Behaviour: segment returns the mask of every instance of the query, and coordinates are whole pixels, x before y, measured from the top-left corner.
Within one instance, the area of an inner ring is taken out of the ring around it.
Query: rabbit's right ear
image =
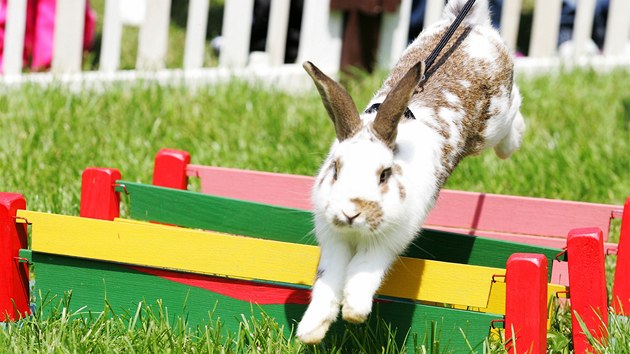
[[[398,123],[404,114],[410,99],[421,80],[425,72],[426,67],[424,61],[420,61],[413,66],[408,71],[388,94],[379,109],[373,123],[373,128],[377,135],[389,146],[392,147],[396,139]]]
[[[352,99],[345,89],[338,83],[326,75],[313,64],[307,60],[302,66],[313,80],[319,92],[328,114],[333,122],[338,140],[342,141],[353,135],[356,130],[361,127],[361,122],[358,111]]]

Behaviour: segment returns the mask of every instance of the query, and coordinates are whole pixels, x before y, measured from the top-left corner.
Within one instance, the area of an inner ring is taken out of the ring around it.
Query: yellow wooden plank
[[[506,298],[506,283],[499,281],[492,284],[491,290],[487,307],[481,308],[469,307],[465,309],[469,310],[501,314],[505,314]],[[548,301],[555,297],[557,292],[562,291],[566,291],[568,287],[561,285],[548,283],[547,287],[548,291]],[[461,309],[463,307],[458,307]]]
[[[455,304],[461,293],[461,285],[453,286],[452,280],[462,278],[462,267],[466,267],[464,275],[473,279],[491,279],[492,274],[505,274],[504,270],[492,268],[460,265],[456,264],[403,257],[403,261],[396,264],[382,287],[381,295],[409,298],[415,298],[418,294],[418,281],[432,282],[436,288],[441,288],[442,303]],[[474,307],[475,311],[501,314],[505,313],[505,286],[497,288],[492,286],[487,306],[483,308]],[[471,285],[466,290],[466,295],[475,298],[488,298],[488,287]],[[164,226],[169,230],[171,226],[162,225],[127,219],[117,218],[117,222],[141,225]],[[425,274],[432,279],[422,279]],[[442,277],[433,277],[434,274],[440,274]]]
[[[319,255],[319,247],[273,241],[160,225],[133,222],[107,221],[19,210],[18,215],[27,219],[32,223],[32,249],[39,252],[93,259],[236,278],[265,280],[285,283],[311,285],[315,277]],[[378,294],[389,296],[483,308],[488,306],[492,274],[502,274],[505,270],[401,257],[395,265]]]

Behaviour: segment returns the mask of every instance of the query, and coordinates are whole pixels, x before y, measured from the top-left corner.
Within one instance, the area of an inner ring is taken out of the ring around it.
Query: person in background
[[[569,55],[573,52],[572,43],[573,29],[576,13],[577,0],[563,0],[558,41],[559,51],[562,56]],[[608,14],[609,0],[597,0],[595,6],[594,17],[591,37],[592,41],[587,46],[587,53],[596,54],[603,48]]]
[[[28,0],[27,4],[23,55],[24,65],[34,71],[40,71],[48,69],[50,67],[52,60],[54,28],[56,9],[56,0]],[[96,13],[90,6],[88,1],[86,5],[83,48],[86,50],[90,49],[95,37]],[[3,72],[3,62],[5,27],[7,16],[7,0],[0,0],[0,73]]]

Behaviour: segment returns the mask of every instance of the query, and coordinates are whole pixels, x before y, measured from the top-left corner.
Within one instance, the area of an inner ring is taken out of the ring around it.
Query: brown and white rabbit
[[[347,91],[309,62],[304,63],[304,68],[313,79],[335,128],[337,137],[315,181],[312,198],[314,206],[315,233],[321,249],[317,278],[313,286],[311,301],[297,329],[297,337],[304,343],[318,343],[323,339],[329,327],[336,319],[341,307],[344,320],[355,323],[364,322],[371,311],[373,296],[380,286],[390,266],[416,237],[427,214],[433,206],[439,191],[462,158],[492,147],[500,158],[507,158],[519,147],[525,124],[519,110],[521,98],[514,81],[512,56],[497,31],[491,27],[487,0],[478,0],[430,69],[425,74],[423,62],[442,37],[463,6],[466,0],[450,0],[446,6],[441,20],[424,31],[409,46],[365,111],[360,115]]]

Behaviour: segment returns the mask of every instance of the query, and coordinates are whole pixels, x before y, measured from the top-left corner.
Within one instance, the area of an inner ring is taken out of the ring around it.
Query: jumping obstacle
[[[115,310],[133,312],[139,301],[151,302],[160,297],[171,311],[185,303],[190,324],[203,323],[212,309],[231,328],[237,328],[242,315],[252,313],[252,302],[283,325],[287,334],[300,317],[308,301],[308,286],[314,278],[318,254],[312,236],[308,205],[299,209],[285,207],[282,203],[304,203],[309,197],[294,185],[308,186],[309,178],[213,168],[189,165],[190,155],[168,149],[159,153],[155,167],[154,183],[181,190],[121,181],[119,171],[108,169],[87,169],[83,176],[82,218],[29,212],[22,205],[8,214],[7,225],[20,229],[27,221],[32,224],[32,248],[20,254],[35,264],[37,275],[36,288],[59,295],[72,288],[72,306],[102,311],[104,295]],[[548,299],[566,288],[548,284],[554,259],[565,260],[558,250],[442,231],[425,230],[414,248],[405,254],[382,289],[374,313],[397,328],[400,339],[409,331],[422,336],[430,323],[438,323],[443,329],[441,339],[457,348],[468,348],[460,329],[474,347],[487,337],[491,321],[506,320],[507,338],[515,338],[519,353],[530,347],[544,350]],[[603,262],[582,262],[580,254],[571,250],[585,237],[592,238],[593,232],[572,232],[569,244],[569,264],[586,264],[590,274],[603,274]],[[202,193],[185,191],[187,175],[202,176],[207,170],[230,175],[229,180],[202,178]],[[132,219],[179,225],[186,228],[116,219],[120,194],[125,192],[130,203],[129,211]],[[602,293],[586,284],[594,280],[571,278],[571,302],[584,296],[578,291]],[[206,194],[208,185],[232,184],[223,193],[245,193],[236,197],[254,202]],[[601,253],[603,261],[603,235],[598,232],[595,237],[602,246]],[[587,299],[588,309],[591,313],[594,303]],[[187,228],[215,230],[207,232]]]

